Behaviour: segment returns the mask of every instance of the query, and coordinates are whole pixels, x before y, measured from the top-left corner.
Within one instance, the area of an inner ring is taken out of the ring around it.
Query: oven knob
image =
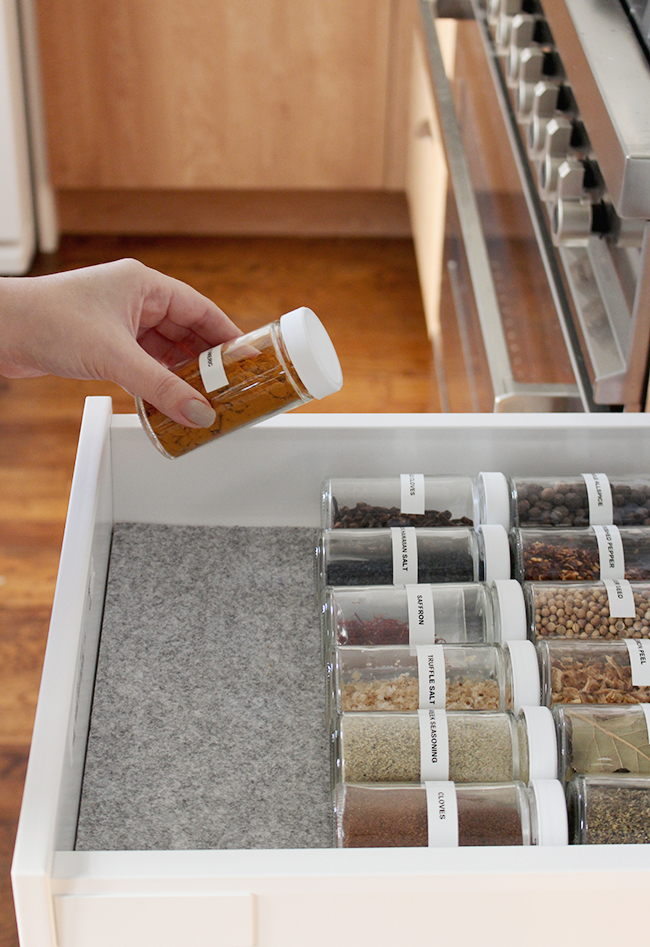
[[[548,118],[552,117],[558,106],[559,90],[559,86],[554,83],[543,80],[534,85],[534,93],[532,109],[534,115]]]
[[[559,197],[565,199],[579,199],[584,195],[585,189],[585,167],[582,162],[574,158],[565,158],[560,164],[557,170],[557,192]]]
[[[549,120],[545,130],[544,145],[544,153],[553,157],[565,157],[570,147],[573,130],[573,123],[567,118],[561,115],[556,115]]]
[[[523,121],[529,120],[532,114],[535,87],[535,83],[520,81],[517,89],[516,106],[516,110],[518,118]]]
[[[565,159],[546,154],[540,164],[539,174],[540,194],[544,201],[551,201],[556,196],[558,185],[558,175],[559,169]]]
[[[585,245],[592,232],[592,203],[587,200],[566,200],[560,197],[553,206],[551,217],[552,236],[554,245]]]
[[[526,82],[535,83],[542,78],[545,59],[545,54],[542,49],[535,47],[529,47],[522,51],[519,58],[518,71],[518,80]]]
[[[536,18],[530,14],[520,13],[513,17],[510,24],[509,41],[509,49],[507,54],[506,71],[506,79],[510,85],[516,84],[519,76],[519,65],[522,52],[531,45],[536,22]]]
[[[539,157],[543,150],[545,139],[546,128],[550,120],[548,117],[533,114],[532,119],[527,128],[527,146],[530,157],[534,159]]]

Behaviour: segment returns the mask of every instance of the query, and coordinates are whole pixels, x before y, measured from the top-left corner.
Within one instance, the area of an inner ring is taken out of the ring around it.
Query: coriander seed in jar
[[[339,390],[342,385],[342,374],[336,351],[322,323],[310,309],[302,307],[284,315],[277,321],[203,352],[200,356],[174,367],[173,372],[207,398],[216,413],[216,419],[209,428],[194,429],[181,425],[167,417],[140,397],[136,397],[136,406],[143,426],[151,441],[165,457],[175,458],[215,439],[313,400],[322,398]]]
[[[569,640],[612,640],[624,638],[650,638],[650,582],[630,582],[624,579],[609,579],[595,582],[564,582],[556,584],[543,582],[525,583],[523,589],[528,621],[528,633],[533,641],[545,638],[565,638]]]

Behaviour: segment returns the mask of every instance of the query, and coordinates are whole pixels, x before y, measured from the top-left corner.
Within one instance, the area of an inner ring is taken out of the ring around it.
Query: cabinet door
[[[262,4],[220,0],[39,0],[40,32],[53,184],[61,188],[381,188],[384,174],[389,46],[394,0],[270,0]]]

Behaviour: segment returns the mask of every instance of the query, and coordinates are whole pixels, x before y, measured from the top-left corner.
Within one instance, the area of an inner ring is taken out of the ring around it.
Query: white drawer
[[[611,933],[596,907],[600,898],[617,909],[631,937],[645,938],[645,906],[650,875],[650,846],[593,846],[557,848],[162,851],[81,852],[73,850],[111,535],[112,523],[131,521],[179,524],[318,526],[321,483],[326,476],[386,475],[409,471],[473,475],[483,468],[527,475],[604,470],[612,474],[650,471],[650,418],[644,415],[296,415],[279,417],[172,462],[161,458],[148,442],[135,416],[111,417],[110,398],[90,398],[84,414],[12,871],[21,947],[128,947],[148,943],[161,947],[300,947],[417,944],[546,946],[562,931],[574,931],[594,945],[610,943]]]

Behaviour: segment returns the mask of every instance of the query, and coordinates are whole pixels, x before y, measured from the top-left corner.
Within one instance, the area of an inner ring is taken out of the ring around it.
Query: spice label
[[[406,586],[409,633],[409,644],[414,645],[435,643],[435,617],[433,597],[431,586],[426,584],[418,584]]]
[[[636,608],[633,591],[630,582],[624,579],[605,579],[604,582],[608,597],[608,607],[611,618],[636,618]]]
[[[420,709],[437,708],[444,708],[446,704],[446,678],[444,652],[443,645],[420,645],[416,647],[418,671],[419,693],[419,705]]]
[[[449,780],[449,748],[448,727],[446,711],[440,709],[434,710],[419,709],[418,713],[420,740],[420,778],[422,782],[433,780]]]
[[[645,687],[650,686],[650,641],[647,639],[634,639],[624,639],[629,652],[632,683],[633,687]]]
[[[610,579],[625,579],[625,571],[624,552],[620,532],[617,526],[597,525],[592,527],[598,543],[600,566],[600,576],[601,580]]]
[[[401,512],[404,514],[412,514],[423,515],[425,512],[425,487],[423,474],[400,474],[401,486]]]
[[[607,525],[612,523],[614,519],[613,512],[613,504],[611,488],[607,475],[603,473],[589,474],[582,474],[586,486],[589,509],[589,519],[590,525]]]
[[[400,585],[416,584],[418,580],[418,568],[417,539],[415,527],[391,527],[393,567],[393,585]]]
[[[447,781],[434,781],[425,783],[427,806],[428,830],[428,847],[458,847],[459,841],[458,808],[455,783]]]
[[[199,359],[199,368],[203,384],[207,394],[208,393],[228,386],[228,381],[223,364],[221,352],[223,346],[219,345],[200,354]]]

